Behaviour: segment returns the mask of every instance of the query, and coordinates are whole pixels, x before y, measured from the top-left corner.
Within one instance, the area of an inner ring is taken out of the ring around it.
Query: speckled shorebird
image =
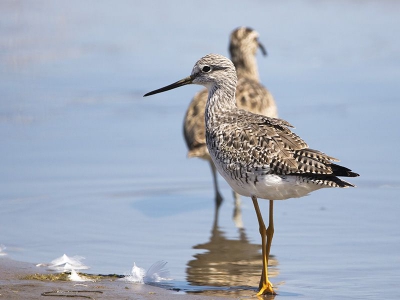
[[[290,125],[287,121],[255,114],[238,108],[235,99],[237,76],[233,63],[225,57],[217,54],[209,54],[200,59],[195,65],[190,76],[165,87],[146,94],[148,96],[189,84],[199,84],[205,86],[209,91],[205,114],[207,148],[217,169],[234,191],[242,195],[251,197],[253,202],[258,220],[262,243],[263,268],[259,286],[258,295],[275,294],[273,287],[268,278],[268,259],[274,231],[273,218],[273,200],[282,200],[301,197],[313,191],[323,188],[339,187],[343,188],[355,186],[336,176],[353,177],[360,176],[345,167],[332,163],[338,160],[319,151],[312,149],[298,136],[289,129]],[[266,229],[258,204],[257,198],[270,200],[269,211],[269,225]]]
[[[267,55],[265,48],[259,41],[259,34],[253,29],[246,27],[240,27],[231,32],[230,39],[229,50],[231,59],[235,66],[238,78],[236,93],[236,101],[239,108],[271,117],[277,117],[277,110],[274,99],[269,91],[259,83],[259,76],[256,57],[258,47],[264,55]],[[223,199],[219,191],[215,167],[210,156],[206,145],[205,128],[205,120],[204,113],[208,96],[208,89],[203,89],[195,95],[188,108],[185,116],[183,130],[185,139],[188,149],[188,157],[198,157],[209,161],[213,178],[215,193],[215,201],[217,209],[220,207]],[[235,209],[240,205],[240,197],[234,191]],[[241,227],[239,220],[235,220],[238,226]]]

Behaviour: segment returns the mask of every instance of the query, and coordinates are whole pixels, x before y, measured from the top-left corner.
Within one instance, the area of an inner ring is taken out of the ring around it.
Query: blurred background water
[[[182,133],[183,116],[191,98],[201,87],[191,86],[149,98],[142,98],[143,94],[187,76],[198,58],[212,52],[227,55],[229,33],[238,26],[251,26],[260,33],[260,41],[268,48],[268,58],[258,57],[260,76],[277,101],[280,116],[296,126],[295,132],[305,139],[309,145],[341,159],[343,163],[362,176],[351,181],[359,187],[345,190],[329,189],[316,192],[305,198],[279,202],[275,206],[275,235],[272,247],[272,281],[278,288],[279,297],[347,299],[394,299],[398,296],[400,275],[399,193],[400,185],[398,150],[400,146],[399,120],[400,64],[400,3],[396,1],[142,1],[29,1],[5,0],[0,2],[0,240],[9,258],[36,263],[49,261],[64,254],[85,256],[92,273],[127,273],[135,263],[147,269],[154,261],[165,260],[172,277],[169,287],[212,295],[247,296],[254,294],[261,268],[258,226],[251,200],[244,198],[242,202],[243,228],[236,228],[232,219],[233,201],[230,189],[220,177],[224,201],[218,220],[214,218],[214,197],[208,163],[197,159],[187,159]],[[268,205],[265,200],[261,209],[267,214]],[[243,293],[240,286],[252,286]]]

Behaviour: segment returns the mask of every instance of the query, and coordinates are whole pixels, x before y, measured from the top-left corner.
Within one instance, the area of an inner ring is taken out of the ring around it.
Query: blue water
[[[0,240],[9,258],[36,263],[48,262],[63,254],[84,256],[91,273],[127,273],[135,263],[145,269],[158,260],[165,260],[173,278],[168,287],[189,291],[238,297],[254,294],[260,272],[258,223],[250,200],[244,197],[242,204],[243,229],[237,229],[232,219],[233,203],[230,189],[220,177],[221,188],[225,201],[215,221],[212,183],[208,164],[198,159],[187,159],[182,133],[183,117],[190,99],[201,87],[189,86],[149,98],[142,98],[143,94],[189,75],[196,60],[207,53],[214,52],[227,55],[228,36],[236,26],[245,25],[256,29],[269,54],[268,58],[258,57],[260,76],[277,101],[280,116],[296,126],[295,131],[312,146],[338,158],[362,176],[351,180],[358,188],[343,190],[335,189],[318,191],[305,198],[279,202],[275,206],[275,234],[272,247],[273,261],[271,281],[278,287],[279,298],[320,299],[329,295],[329,299],[396,299],[399,291],[400,267],[399,200],[400,184],[398,152],[400,141],[398,121],[400,85],[399,2],[388,1],[268,1],[191,2],[172,1],[119,1],[115,3],[94,1],[0,1]],[[262,209],[267,215],[268,203],[262,202]]]

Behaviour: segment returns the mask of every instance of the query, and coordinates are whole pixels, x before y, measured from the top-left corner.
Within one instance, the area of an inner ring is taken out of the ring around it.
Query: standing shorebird
[[[277,110],[274,99],[269,91],[260,84],[256,58],[257,50],[259,47],[264,56],[268,53],[258,39],[259,34],[253,29],[245,27],[239,27],[231,33],[229,48],[231,59],[236,68],[238,79],[236,91],[236,102],[239,108],[247,110],[251,112],[276,118],[277,116]],[[212,173],[215,192],[215,202],[218,211],[223,199],[219,191],[215,167],[212,161],[206,145],[205,128],[205,120],[204,113],[208,96],[208,89],[203,89],[194,96],[188,108],[185,116],[183,130],[185,139],[188,149],[188,157],[198,157],[209,161]],[[235,206],[235,213],[239,207],[240,201],[238,194],[234,192]],[[239,220],[236,224],[240,224]]]
[[[217,54],[209,54],[200,59],[195,65],[190,76],[165,87],[148,93],[144,97],[189,84],[199,84],[207,87],[209,93],[205,111],[206,133],[206,143],[211,157],[217,169],[234,191],[244,196],[248,196],[252,199],[258,220],[262,243],[263,266],[258,295],[275,294],[273,287],[268,278],[268,260],[274,231],[273,218],[273,200],[282,200],[301,197],[321,188],[336,187],[346,188],[354,185],[338,178],[337,176],[352,177],[360,176],[349,169],[333,163],[338,160],[317,150],[310,149],[306,143],[289,129],[290,125],[287,121],[255,114],[238,108],[235,99],[237,76],[233,63],[225,57]],[[269,225],[266,229],[258,204],[257,198],[270,200],[269,213]]]

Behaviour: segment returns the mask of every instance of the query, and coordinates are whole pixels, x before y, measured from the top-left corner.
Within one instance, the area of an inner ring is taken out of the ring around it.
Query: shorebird
[[[230,36],[229,50],[232,61],[236,68],[238,79],[236,91],[236,101],[239,108],[271,117],[277,117],[277,108],[274,100],[271,94],[265,87],[260,84],[256,58],[258,47],[265,57],[267,54],[265,48],[259,40],[259,34],[253,29],[246,27],[239,27],[232,32]],[[223,200],[219,190],[215,167],[212,161],[206,145],[205,128],[205,120],[204,113],[208,96],[208,89],[203,89],[196,94],[189,105],[185,116],[183,130],[184,136],[188,149],[188,158],[197,157],[207,160],[210,165],[212,173],[215,193],[215,200],[217,211]],[[235,207],[234,220],[240,228],[242,223],[235,216],[240,204],[240,198],[237,193],[233,192],[235,203]]]
[[[292,125],[285,120],[258,115],[238,108],[235,99],[237,76],[233,63],[226,57],[216,54],[209,54],[197,61],[192,71],[191,75],[172,84],[145,94],[147,96],[166,91],[189,84],[199,84],[208,88],[208,98],[205,111],[206,133],[206,142],[209,153],[218,171],[236,193],[241,195],[251,197],[257,216],[262,243],[263,267],[259,285],[258,295],[275,294],[272,283],[268,280],[268,260],[274,231],[273,216],[273,201],[302,197],[318,189],[337,187],[344,188],[355,186],[337,177],[355,177],[360,175],[347,168],[334,163],[338,160],[320,151],[309,148],[307,143],[289,129]],[[269,200],[269,225],[266,229],[258,203],[258,198]]]

